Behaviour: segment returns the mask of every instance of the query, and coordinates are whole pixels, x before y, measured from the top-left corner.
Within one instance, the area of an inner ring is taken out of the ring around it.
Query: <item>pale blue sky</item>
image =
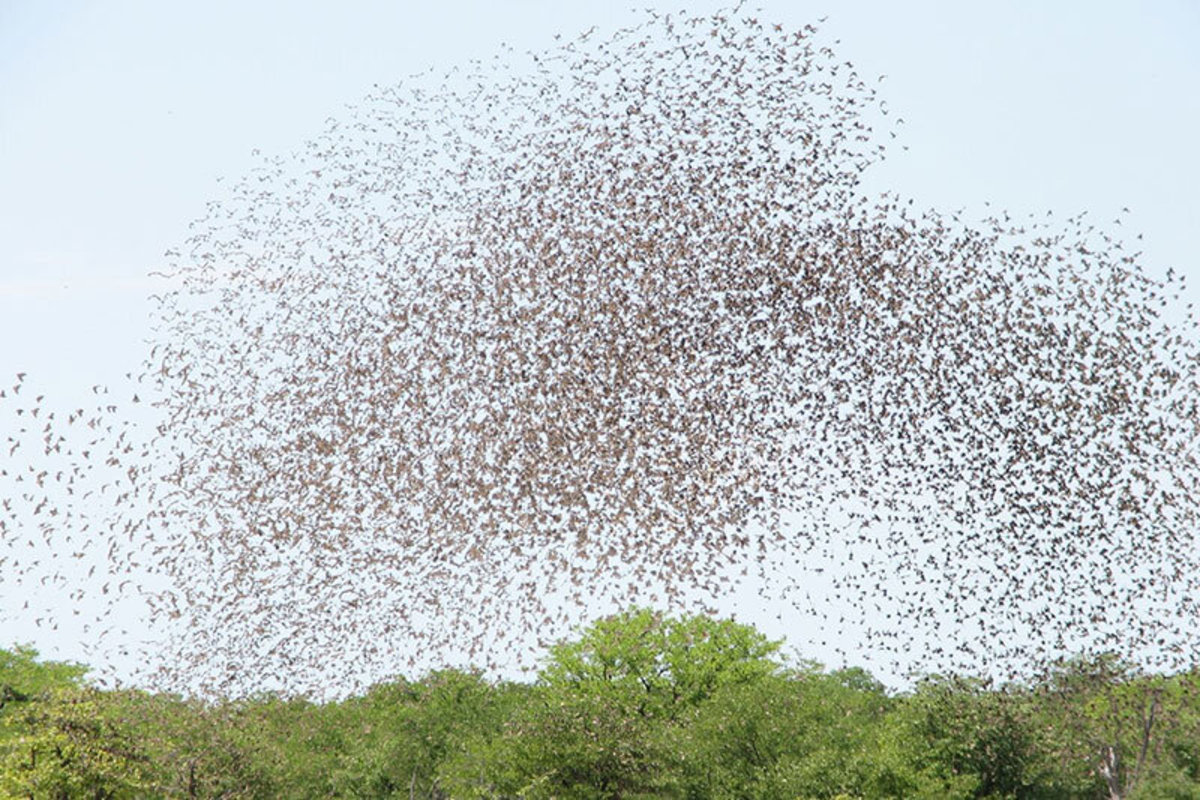
[[[634,19],[625,3],[559,2],[202,2],[0,0],[0,385],[20,370],[68,406],[97,384],[136,370],[145,352],[148,273],[220,190],[217,177],[236,178],[252,166],[251,151],[290,152],[372,88],[432,67],[443,69],[494,53],[503,41],[519,50],[552,47],[554,34],[574,35],[596,24],[604,31]],[[1087,210],[1098,224],[1108,224],[1124,206],[1131,209],[1120,229],[1131,240],[1142,232],[1143,263],[1153,275],[1172,267],[1190,279],[1189,299],[1200,300],[1200,146],[1200,4],[1190,0],[1147,2],[794,2],[761,2],[759,16],[797,27],[828,14],[824,28],[864,76],[887,75],[880,88],[892,112],[906,119],[899,145],[867,178],[868,185],[914,197],[917,203],[982,216],[992,209],[1067,215]],[[76,653],[68,633],[51,636],[1,604],[0,640],[33,640],[47,653]],[[0,572],[0,603],[14,604],[12,589]],[[635,5],[677,9],[681,3],[637,1]],[[686,4],[692,11],[719,7],[707,2]]]
[[[235,178],[251,166],[250,151],[289,152],[377,83],[387,84],[413,72],[489,55],[504,41],[519,49],[548,47],[557,31],[570,35],[598,23],[609,28],[631,18],[623,3],[522,2],[168,3],[117,0],[103,3],[0,0],[0,336],[0,374],[27,368],[53,382],[99,378],[137,359],[146,275],[219,189],[217,176]],[[1106,221],[1125,205],[1133,211],[1124,226],[1143,232],[1147,266],[1199,275],[1194,236],[1200,225],[1200,152],[1200,4],[1184,0],[1143,3],[826,2],[764,3],[764,15],[796,26],[828,14],[827,30],[841,41],[840,50],[867,75],[888,74],[881,87],[892,109],[906,120],[903,143],[868,179],[939,207],[983,211],[983,200],[1018,211],[1090,212]]]

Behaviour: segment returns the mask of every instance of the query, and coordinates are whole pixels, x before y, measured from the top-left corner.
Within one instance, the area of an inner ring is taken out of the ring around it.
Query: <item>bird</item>
[[[780,622],[818,616],[826,627],[811,644],[842,649],[854,628],[898,670],[968,668],[1029,675],[1061,655],[1062,643],[1115,643],[1131,654],[1150,644],[1175,666],[1194,665],[1200,473],[1183,446],[1199,437],[1196,322],[1170,323],[1157,298],[1164,288],[1080,217],[1013,228],[1004,211],[977,223],[952,209],[922,208],[900,191],[867,195],[857,181],[887,156],[868,120],[884,105],[813,25],[790,31],[727,12],[678,21],[649,14],[634,36],[590,31],[522,58],[511,54],[378,89],[290,155],[253,154],[257,165],[199,217],[157,270],[170,286],[152,296],[154,330],[130,409],[116,381],[91,386],[101,404],[46,419],[52,450],[23,448],[20,424],[44,403],[0,407],[11,421],[11,485],[62,473],[75,482],[63,492],[6,492],[0,542],[22,542],[5,582],[46,576],[36,554],[55,550],[103,560],[87,569],[92,631],[112,630],[105,614],[132,592],[177,634],[151,679],[166,689],[222,695],[253,692],[264,675],[297,694],[351,691],[361,679],[428,653],[473,651],[490,662],[509,655],[529,667],[536,647],[599,607],[649,602],[704,610],[743,583],[791,608]],[[146,406],[168,421],[143,423]]]

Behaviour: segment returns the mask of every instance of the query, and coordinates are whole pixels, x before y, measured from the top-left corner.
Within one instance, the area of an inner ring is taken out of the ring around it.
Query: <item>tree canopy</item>
[[[70,798],[216,797],[477,798],[739,798],[829,800],[1020,798],[1031,800],[1200,798],[1200,672],[1148,676],[1111,655],[1068,659],[1028,683],[998,686],[968,675],[926,675],[910,691],[888,692],[863,668],[826,669],[815,662],[782,660],[776,644],[750,626],[702,615],[674,616],[639,607],[594,622],[544,653],[543,668],[533,683],[493,682],[474,672],[441,668],[415,680],[396,676],[340,701],[317,702],[271,694],[205,703],[167,694],[97,689],[80,682],[80,666],[42,661],[30,649],[0,650],[0,681],[25,695],[0,707],[0,796]]]

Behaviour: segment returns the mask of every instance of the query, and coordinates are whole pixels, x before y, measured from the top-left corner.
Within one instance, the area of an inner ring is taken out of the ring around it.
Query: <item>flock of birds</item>
[[[796,616],[824,615],[829,639],[853,622],[899,664],[1017,672],[1075,649],[1114,650],[1161,670],[1192,666],[1197,650],[1200,349],[1193,318],[1172,327],[1163,315],[1179,285],[1147,277],[1133,252],[1085,220],[969,223],[893,195],[867,196],[858,180],[886,151],[877,129],[889,120],[875,90],[809,26],[795,32],[734,10],[712,16],[656,15],[603,41],[590,33],[540,54],[513,54],[377,91],[296,154],[268,159],[208,211],[163,268],[172,288],[156,300],[152,349],[130,388],[146,398],[141,416],[97,386],[97,406],[54,416],[15,385],[0,393],[0,410],[14,422],[0,479],[0,589],[15,597],[23,580],[63,585],[102,636],[119,597],[140,597],[170,638],[154,680],[171,689],[231,694],[268,685],[293,692],[341,690],[452,651],[488,665],[551,638],[591,609],[647,603],[701,611],[750,579],[768,599],[791,598]],[[842,565],[828,579],[852,611],[833,613],[803,600],[820,558]],[[68,565],[105,546],[98,576]]]

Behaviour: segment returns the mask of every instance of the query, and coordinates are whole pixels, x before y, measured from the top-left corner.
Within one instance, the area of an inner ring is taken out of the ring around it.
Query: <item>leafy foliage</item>
[[[87,668],[81,665],[65,662],[40,661],[36,650],[28,646],[17,645],[11,650],[0,649],[0,713],[10,703],[18,703],[52,690],[79,686],[82,679],[87,672]]]
[[[82,666],[42,661],[28,647],[0,652],[0,680],[11,696],[0,710],[0,796],[66,798],[218,797],[223,798],[719,798],[863,800],[1003,798],[1035,800],[1184,800],[1200,798],[1200,674],[1146,675],[1110,654],[1063,661],[1030,684],[995,687],[967,676],[926,676],[909,692],[893,695],[861,668],[827,670],[815,662],[785,663],[778,645],[748,625],[700,616],[674,617],[639,607],[597,622],[549,650],[536,683],[488,682],[480,673],[442,669],[415,681],[397,677],[337,703],[271,694],[213,702],[128,690],[101,691],[86,685]]]
[[[137,797],[148,785],[147,757],[130,733],[109,717],[106,699],[97,689],[54,689],[3,718],[2,723],[9,731],[0,743],[0,791],[5,796],[64,798],[89,797],[99,799]]]

